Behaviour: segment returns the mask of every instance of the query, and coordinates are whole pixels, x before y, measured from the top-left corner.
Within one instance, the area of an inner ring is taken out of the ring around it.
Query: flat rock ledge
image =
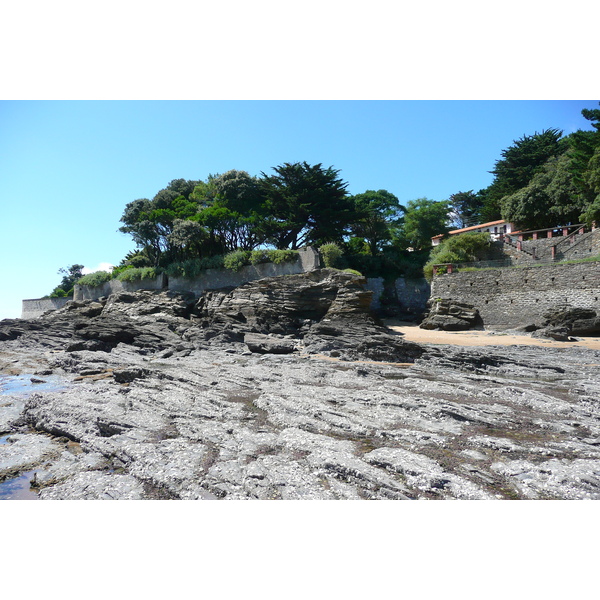
[[[0,405],[0,482],[34,470],[32,484],[41,499],[432,499],[600,499],[600,352],[580,348],[516,347],[466,348],[410,344],[388,331],[367,310],[369,298],[357,276],[328,270],[308,274],[261,280],[233,290],[215,290],[198,299],[190,295],[142,292],[71,305],[34,321],[0,321],[0,388],[6,385]],[[6,387],[19,373],[24,385],[21,391]]]

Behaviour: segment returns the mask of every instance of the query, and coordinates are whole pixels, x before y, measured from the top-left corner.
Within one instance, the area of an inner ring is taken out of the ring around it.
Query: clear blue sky
[[[422,196],[439,201],[458,191],[478,190],[492,183],[491,171],[502,150],[524,135],[555,127],[567,133],[590,126],[581,115],[581,108],[598,108],[598,101],[352,101],[0,101],[0,282],[0,318],[20,317],[22,298],[38,298],[50,292],[61,281],[58,269],[78,262],[93,270],[101,263],[117,264],[135,246],[129,237],[118,232],[119,220],[126,204],[134,199],[153,196],[174,178],[204,179],[209,175],[237,168],[256,176],[283,162],[307,161],[337,168],[352,194],[371,189],[387,189],[404,203]]]

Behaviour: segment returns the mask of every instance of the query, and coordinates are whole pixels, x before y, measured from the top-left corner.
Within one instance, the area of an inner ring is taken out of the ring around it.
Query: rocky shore
[[[600,499],[600,351],[572,347],[497,346],[464,348],[408,342],[387,328],[369,313],[370,294],[356,275],[325,269],[304,274],[259,280],[234,289],[209,291],[199,299],[183,293],[142,291],[112,295],[99,301],[75,302],[35,320],[0,321],[0,387],[18,376],[29,384],[26,392],[5,389],[0,398],[0,484],[27,472],[42,499]]]

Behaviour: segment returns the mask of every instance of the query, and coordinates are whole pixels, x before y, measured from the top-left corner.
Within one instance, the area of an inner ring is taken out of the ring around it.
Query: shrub
[[[319,250],[323,258],[324,263],[326,267],[331,268],[335,268],[338,264],[343,254],[342,250],[337,244],[333,243],[328,243],[321,246]]]
[[[236,250],[225,255],[223,263],[225,268],[231,270],[235,272],[239,271],[243,266],[250,264],[250,251]]]
[[[282,264],[286,262],[291,262],[297,259],[298,255],[298,251],[294,250],[269,250],[268,253],[270,261],[276,264]]]
[[[354,269],[348,268],[346,269],[344,269],[343,272],[344,272],[356,275],[362,277],[362,273]]]
[[[264,263],[271,261],[268,250],[256,250],[251,252],[249,261],[252,265]]]
[[[57,298],[66,297],[70,294],[63,289],[57,286],[49,296],[45,296],[45,297],[52,298]]]
[[[78,280],[76,284],[82,285],[86,285],[92,287],[98,287],[108,281],[112,279],[112,274],[108,272],[104,271],[99,271],[85,275]]]
[[[118,280],[128,282],[137,281],[147,279],[152,279],[156,278],[159,273],[154,267],[142,267],[138,268],[130,267],[118,273],[117,278]]]
[[[449,237],[431,251],[430,257],[424,268],[425,277],[430,281],[433,276],[433,265],[444,263],[461,263],[472,262],[484,259],[489,251],[491,244],[491,239],[488,233],[479,232],[477,233],[465,233]]]
[[[260,250],[251,251],[249,260],[252,265],[270,262],[277,264],[294,261],[298,256],[298,251],[294,250],[282,250],[270,249],[272,250],[264,249]]]
[[[217,256],[194,259],[189,259],[185,261],[174,262],[165,267],[165,271],[169,276],[186,278],[191,279],[198,277],[202,272],[209,268],[216,269],[223,268],[223,256]]]

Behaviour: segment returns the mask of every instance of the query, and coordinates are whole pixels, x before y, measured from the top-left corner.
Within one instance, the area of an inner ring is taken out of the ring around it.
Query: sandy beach
[[[575,347],[581,347],[600,351],[600,337],[576,337],[574,342],[564,342],[534,338],[529,335],[515,335],[495,331],[477,330],[454,332],[426,330],[413,323],[391,319],[384,321],[385,325],[394,331],[402,334],[406,340],[419,343],[458,345],[459,346],[501,346],[522,345],[560,348]]]

